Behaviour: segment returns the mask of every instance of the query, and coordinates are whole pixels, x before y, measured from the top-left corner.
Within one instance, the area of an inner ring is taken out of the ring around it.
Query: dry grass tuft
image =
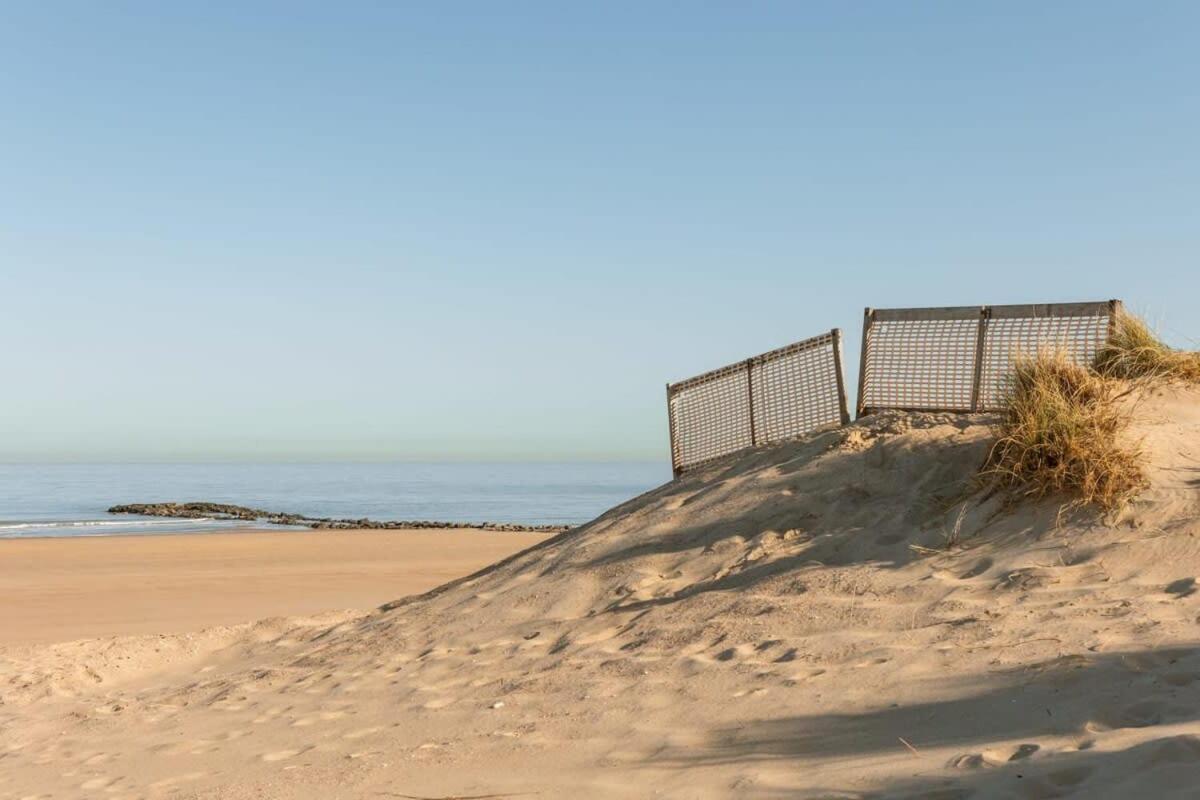
[[[1109,511],[1120,507],[1145,483],[1142,451],[1126,442],[1125,436],[1133,415],[1130,405],[1121,401],[1127,385],[1073,362],[1065,355],[1054,351],[1018,360],[998,438],[981,471],[981,477],[1002,487],[1016,488],[1026,496],[1038,498],[1061,493],[1072,497],[1075,505],[1092,504]]]
[[[1177,350],[1163,343],[1142,319],[1124,312],[1117,316],[1108,344],[1100,351],[1095,363],[1095,370],[1103,375],[1126,380],[1179,380],[1200,383],[1200,353]]]

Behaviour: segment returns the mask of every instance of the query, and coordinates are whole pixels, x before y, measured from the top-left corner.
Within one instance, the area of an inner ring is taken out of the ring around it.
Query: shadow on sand
[[[946,701],[899,705],[859,714],[832,714],[764,719],[734,728],[715,731],[706,745],[659,754],[657,762],[686,766],[763,762],[793,763],[801,776],[806,763],[875,756],[879,761],[910,760],[913,778],[870,790],[830,787],[785,795],[804,798],[867,798],[957,800],[984,798],[1137,797],[1200,797],[1200,736],[1181,726],[1200,721],[1200,647],[1065,657],[997,674],[992,687],[970,694],[970,683],[947,680],[949,691],[969,693]],[[1155,778],[1155,787],[1139,786],[1137,775],[1146,769],[1164,770],[1169,779]],[[1103,742],[1107,733],[1117,731],[1117,749]]]

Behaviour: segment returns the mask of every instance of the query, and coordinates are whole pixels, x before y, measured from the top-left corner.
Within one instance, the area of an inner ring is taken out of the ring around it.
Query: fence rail
[[[1116,300],[1102,302],[865,310],[857,410],[858,417],[881,409],[963,411],[997,410],[1003,401],[1015,356],[1045,347],[1061,348],[1078,363],[1090,363],[1107,340],[1121,304]]]
[[[689,469],[746,448],[796,438],[824,426],[849,423],[849,419],[841,359],[841,331],[835,330],[666,386],[673,470],[676,476]]]

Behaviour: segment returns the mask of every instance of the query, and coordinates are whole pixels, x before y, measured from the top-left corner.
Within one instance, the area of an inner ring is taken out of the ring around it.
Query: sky
[[[0,461],[192,460],[667,459],[664,384],[838,326],[846,331],[848,385],[854,387],[863,307],[1122,299],[1180,347],[1200,343],[1200,50],[1200,4],[1188,2],[675,3],[45,2],[0,5]]]

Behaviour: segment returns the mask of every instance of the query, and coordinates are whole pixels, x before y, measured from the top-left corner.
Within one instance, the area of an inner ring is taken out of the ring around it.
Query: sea
[[[0,464],[0,538],[162,534],[227,530],[254,527],[254,523],[206,519],[190,520],[114,515],[105,510],[115,504],[178,501],[221,502],[315,517],[574,525],[586,522],[610,508],[671,479],[670,465],[656,462],[478,462],[402,463]]]

